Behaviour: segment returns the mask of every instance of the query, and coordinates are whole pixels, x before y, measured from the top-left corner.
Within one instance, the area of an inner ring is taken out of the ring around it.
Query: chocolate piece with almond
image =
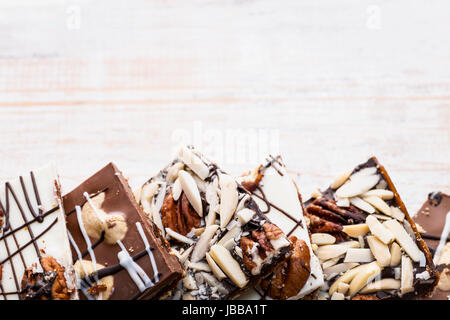
[[[176,256],[186,269],[185,277],[179,283],[165,298],[170,299],[199,300],[220,300],[234,298],[267,276],[289,256],[290,243],[285,234],[263,215],[257,204],[243,188],[236,183],[235,179],[223,171],[192,147],[183,146],[179,150],[174,160],[135,192],[136,198],[150,221],[158,228],[160,233],[171,246],[172,254]]]
[[[319,258],[324,271],[325,283],[318,296],[319,299],[348,299],[355,300],[406,299],[427,296],[433,291],[439,277],[428,248],[424,243],[384,167],[380,165],[376,158],[372,157],[366,162],[338,176],[328,189],[305,202],[313,243],[317,246],[315,251]],[[324,234],[333,237],[332,242]]]

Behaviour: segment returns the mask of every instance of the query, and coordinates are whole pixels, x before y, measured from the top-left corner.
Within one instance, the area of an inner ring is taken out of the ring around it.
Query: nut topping
[[[293,250],[291,255],[287,261],[283,264],[281,268],[276,271],[270,280],[263,280],[261,284],[264,291],[266,291],[268,296],[274,299],[287,299],[297,295],[306,283],[310,273],[310,250],[304,241],[296,238],[295,236],[292,236],[288,239],[291,241]]]
[[[194,179],[190,174],[183,170],[181,170],[178,175],[179,175],[178,179],[179,179],[180,184],[184,194],[185,194],[191,205],[200,217],[203,217],[202,203],[198,187]]]
[[[222,270],[234,283],[236,285],[241,288],[245,287],[248,281],[245,275],[241,269],[238,262],[234,259],[229,251],[222,246],[218,245],[213,245],[209,253],[210,255]]]
[[[192,207],[189,202],[186,196],[183,192],[180,198],[176,203],[174,199],[170,190],[165,198],[161,209],[162,223],[165,228],[169,228],[174,231],[184,236],[192,230],[192,228],[198,228],[200,225],[201,219],[196,212]]]

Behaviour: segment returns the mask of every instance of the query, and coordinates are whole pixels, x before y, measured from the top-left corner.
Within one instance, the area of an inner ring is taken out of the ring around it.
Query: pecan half
[[[242,250],[243,254],[243,262],[246,268],[251,271],[257,267],[257,263],[253,262],[251,255],[252,255],[252,249],[255,244],[255,242],[248,237],[242,237],[240,240],[240,249]]]
[[[173,199],[172,190],[166,196],[163,202],[161,209],[162,223],[165,228],[169,228],[178,233],[185,235],[190,232],[194,228],[199,228],[201,221],[200,217],[190,204],[185,194],[183,192],[177,202]]]
[[[268,222],[264,223],[263,228],[266,235],[267,239],[272,240],[276,240],[280,238],[283,234],[283,233],[280,228],[279,228],[275,225],[271,223],[266,223]]]
[[[343,225],[348,225],[360,223],[365,221],[365,214],[351,204],[348,208],[342,208],[337,205],[335,200],[325,198],[324,196],[316,199],[306,207],[306,215],[309,220],[310,231],[313,233],[328,233],[336,237],[338,242],[343,241],[348,239],[348,237],[343,231]]]
[[[52,295],[53,299],[66,300],[70,298],[70,296],[66,281],[64,274],[65,268],[58,264],[54,258],[49,256],[50,257],[45,257],[41,259],[41,264],[44,270],[48,272],[56,272],[56,277],[52,287]]]
[[[23,290],[21,295],[22,299],[41,300],[55,299],[58,300],[66,300],[70,299],[70,294],[64,274],[65,268],[59,265],[53,257],[46,257],[41,259],[41,264],[44,271],[43,273],[33,273],[32,268],[26,269],[22,280],[22,288]]]
[[[292,244],[292,253],[287,261],[283,265],[281,268],[276,271],[271,279],[266,279],[262,281],[261,286],[268,296],[274,299],[285,299],[297,295],[300,290],[305,285],[310,274],[310,251],[305,241],[298,239],[294,236],[288,237]]]

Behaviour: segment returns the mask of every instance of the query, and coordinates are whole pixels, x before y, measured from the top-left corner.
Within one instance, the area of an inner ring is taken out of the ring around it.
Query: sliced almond
[[[339,292],[335,292],[331,297],[331,300],[345,300],[345,298],[344,294],[343,294]]]
[[[229,240],[222,244],[224,248],[225,247],[227,250],[231,250],[234,247],[236,243],[234,239],[229,239]]]
[[[340,283],[349,283],[361,270],[367,266],[367,264],[357,266],[359,265],[357,263],[353,263],[354,267],[349,269],[332,284],[329,290],[329,295],[331,295],[335,292],[336,292],[338,287]],[[346,265],[352,265],[352,264],[350,263]],[[326,273],[325,269],[323,273]],[[335,267],[338,265],[334,266]]]
[[[367,202],[373,206],[381,212],[389,216],[392,216],[391,208],[389,206],[385,201],[378,197],[374,196],[369,196],[367,197],[363,197],[363,200]]]
[[[318,258],[322,260],[326,260],[331,259],[346,253],[346,252],[348,248],[344,245],[338,244],[336,245],[327,245],[321,246],[316,250],[316,254]]]
[[[359,241],[349,240],[351,241],[347,241],[339,243],[339,245],[342,245],[348,248],[360,248],[360,246]]]
[[[241,269],[239,263],[233,258],[231,254],[227,249],[222,246],[218,245],[213,245],[209,253],[214,260],[222,270],[238,287],[243,288],[248,283],[248,279],[246,277],[244,273]]]
[[[330,259],[323,262],[322,265],[322,269],[326,269],[335,265],[336,265],[340,258],[341,257],[337,257],[337,258]]]
[[[177,202],[182,192],[182,187],[179,178],[177,178],[174,183],[172,187],[172,195],[174,200]]]
[[[187,198],[189,202],[194,209],[199,215],[201,217],[203,216],[202,203],[199,190],[196,184],[194,179],[187,171],[181,170],[178,177],[181,187]]]
[[[414,278],[413,273],[413,265],[411,260],[408,256],[404,255],[403,255],[401,259],[401,285],[400,290],[402,295],[403,294],[413,291],[413,282]]]
[[[211,269],[207,263],[201,262],[189,262],[188,264],[188,268],[199,271],[203,271],[210,272],[211,270]]]
[[[231,219],[235,211],[238,204],[238,196],[237,185],[235,181],[231,176],[224,174],[220,174],[219,178],[220,196],[220,207],[219,211],[220,221],[220,227],[225,228],[228,223]]]
[[[370,249],[373,255],[381,267],[389,266],[391,261],[391,254],[387,245],[379,240],[377,237],[373,236],[368,236],[366,239]]]
[[[203,259],[205,256],[209,248],[209,243],[219,227],[218,225],[211,225],[207,227],[206,227],[204,232],[202,234],[198,240],[191,257],[191,261],[193,262],[197,262]]]
[[[370,214],[372,214],[376,212],[375,208],[365,201],[360,198],[361,197],[354,197],[349,200],[352,205]]]
[[[195,242],[191,239],[188,238],[176,232],[169,228],[165,228],[166,233],[172,238],[184,243],[189,244],[194,244]]]
[[[355,225],[347,225],[343,226],[343,231],[349,236],[354,238],[358,238],[359,236],[363,236],[365,235],[369,232],[369,228],[367,224],[357,224]]]
[[[394,236],[396,240],[405,251],[413,260],[415,262],[419,262],[421,254],[421,252],[416,244],[405,229],[397,220],[392,219],[383,223],[383,225],[389,229]]]
[[[329,234],[325,233],[315,233],[311,235],[311,239],[312,243],[319,245],[322,245],[333,244],[336,242],[336,238],[333,236]]]
[[[233,239],[239,235],[242,231],[242,229],[237,225],[234,227],[226,233],[223,236],[219,241],[217,244],[219,245],[223,245],[224,244],[231,239]]]
[[[388,244],[393,241],[394,237],[394,236],[391,231],[378,221],[378,219],[371,215],[369,215],[366,219],[366,223],[368,226],[372,234],[376,236],[380,240],[384,243]]]
[[[192,246],[187,249],[180,255],[179,254],[179,259],[181,263],[182,263],[186,262],[194,248],[193,244]]]
[[[378,197],[384,200],[388,200],[393,199],[394,195],[394,194],[392,191],[383,189],[374,189],[368,191],[362,195],[363,197],[374,196]]]
[[[270,242],[272,246],[275,250],[279,250],[282,248],[289,246],[290,244],[289,240],[286,239],[288,238],[282,237],[278,238],[280,239],[270,240]]]
[[[350,205],[350,203],[349,198],[338,198],[336,204],[337,206],[342,207],[349,207]]]
[[[237,212],[237,216],[242,224],[245,224],[249,222],[255,214],[256,213],[252,210],[247,208],[244,208]]]
[[[157,182],[151,182],[146,184],[142,187],[142,191],[140,196],[140,200],[144,200],[151,201],[151,200],[157,191],[158,191],[159,185]]]
[[[178,172],[184,168],[184,164],[181,162],[177,162],[167,169],[166,181],[168,184],[174,181],[178,178]]]
[[[356,179],[350,179],[345,183],[336,191],[335,195],[340,198],[349,198],[357,196],[366,192],[373,188],[378,182],[380,178],[378,175],[369,175],[367,176],[362,176]]]
[[[391,208],[392,217],[393,217],[401,222],[403,222],[404,221],[405,215],[398,207],[393,206],[389,207]]]
[[[183,286],[189,290],[194,290],[198,289],[196,282],[193,276],[189,274],[185,274],[187,275],[182,279]]]
[[[209,175],[209,169],[207,165],[190,149],[184,146],[182,147],[181,147],[178,153],[178,157],[198,176],[203,180],[205,180]]]
[[[152,203],[150,210],[152,218],[152,220],[155,224],[160,230],[163,236],[165,236],[165,230],[162,221],[161,217],[160,212],[161,211],[157,210],[156,205]]]
[[[226,276],[223,272],[208,253],[206,253],[206,259],[213,273],[219,280],[222,280],[227,277]]]
[[[375,167],[369,167],[360,170],[356,172],[352,175],[351,174],[350,179],[357,179],[362,177],[367,176],[373,175],[377,173],[377,168]]]
[[[393,242],[390,249],[391,257],[390,266],[393,267],[394,267],[400,264],[401,260],[402,253],[401,252],[401,247],[395,242]]]
[[[337,292],[340,293],[342,293],[344,296],[348,291],[350,286],[349,285],[349,284],[341,282],[341,283],[338,284]]]
[[[353,262],[362,263],[370,262],[374,261],[374,258],[370,249],[356,248],[349,248],[346,253],[345,260],[344,258],[344,263],[349,263]]]
[[[332,184],[331,183],[331,188],[335,190],[341,186],[347,181],[353,170],[347,170],[347,171],[342,173],[335,177]]]
[[[360,293],[365,294],[373,293],[378,291],[385,290],[396,290],[400,289],[400,281],[395,279],[390,278],[386,278],[371,283],[364,287],[360,292]]]
[[[382,269],[375,260],[374,262],[363,265],[361,269],[354,277],[351,281],[349,291],[349,296],[353,296],[357,293],[379,274],[381,273]]]
[[[327,268],[323,270],[326,280],[332,279],[333,278],[347,271],[359,266],[361,264],[357,263],[352,263],[341,263]]]

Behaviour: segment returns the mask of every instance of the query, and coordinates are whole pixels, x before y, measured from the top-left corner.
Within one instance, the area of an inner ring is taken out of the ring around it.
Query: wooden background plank
[[[342,1],[322,0],[311,3],[296,1],[152,1],[17,1],[0,2],[0,134],[2,149],[0,160],[0,179],[10,178],[28,169],[53,161],[58,164],[64,189],[69,190],[109,161],[115,161],[129,178],[132,186],[139,185],[168,162],[175,145],[183,139],[196,145],[217,161],[229,172],[238,174],[253,167],[269,152],[281,152],[306,196],[318,187],[325,187],[336,173],[376,155],[387,168],[410,211],[415,213],[430,190],[450,191],[450,23],[450,2],[445,0],[427,1]]]

